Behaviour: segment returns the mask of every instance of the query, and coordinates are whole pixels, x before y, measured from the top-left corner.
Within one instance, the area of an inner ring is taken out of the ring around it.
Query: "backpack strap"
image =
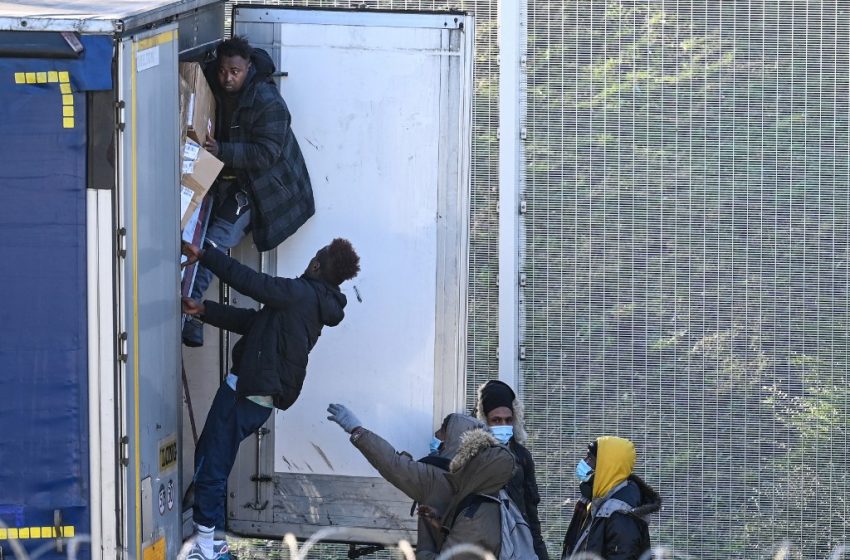
[[[455,510],[451,523],[448,527],[451,528],[461,513],[462,513],[470,508],[474,508],[470,513],[469,517],[475,514],[478,508],[482,503],[489,502],[501,503],[499,498],[487,495],[474,493],[466,496],[459,503]]]

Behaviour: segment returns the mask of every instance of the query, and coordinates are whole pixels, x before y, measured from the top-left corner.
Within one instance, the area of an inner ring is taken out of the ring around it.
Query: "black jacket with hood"
[[[204,304],[206,309],[203,318],[209,324],[243,335],[233,348],[232,361],[232,372],[239,377],[236,393],[241,396],[272,396],[275,407],[284,410],[290,407],[299,396],[305,378],[308,356],[321,333],[323,326],[335,326],[343,320],[346,299],[337,286],[306,276],[294,279],[275,277],[254,271],[215,249],[209,248],[203,252],[201,263],[237,291],[263,304],[260,310],[238,308],[207,300]]]
[[[591,480],[580,485],[583,496],[577,503],[564,540],[562,560],[581,553],[592,553],[605,560],[637,560],[651,548],[648,526],[648,515],[660,509],[661,499],[657,492],[636,475],[630,474],[634,461],[634,448],[628,440],[607,436],[598,440],[597,468]],[[620,464],[611,465],[612,458]],[[623,462],[619,460],[630,454]]]
[[[527,439],[527,434],[524,428],[524,407],[520,399],[514,399],[512,406],[513,410],[513,436],[507,445],[516,458],[516,467],[513,475],[506,488],[508,494],[519,510],[528,524],[533,538],[535,552],[540,560],[550,560],[545,542],[542,537],[541,523],[539,519],[538,508],[540,501],[539,489],[536,480],[535,463],[528,449],[523,445]],[[479,386],[476,409],[477,417],[486,424],[486,417],[483,412],[482,391],[486,384]]]
[[[217,126],[220,131],[227,127],[227,141],[220,143],[218,158],[237,173],[239,184],[246,188],[251,199],[251,224],[254,241],[259,251],[270,251],[292,234],[316,212],[311,183],[303,155],[291,128],[291,114],[271,76],[276,68],[267,51],[255,48],[251,58],[252,68],[240,92],[236,107],[229,122],[223,122],[223,92],[216,77],[217,67],[215,60],[206,66],[206,75],[217,101]]]

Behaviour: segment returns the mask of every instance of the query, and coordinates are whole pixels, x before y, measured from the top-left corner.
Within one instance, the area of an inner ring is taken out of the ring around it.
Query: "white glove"
[[[360,420],[347,408],[341,404],[330,404],[327,409],[327,410],[331,415],[326,418],[338,424],[349,434],[355,429],[362,426]]]

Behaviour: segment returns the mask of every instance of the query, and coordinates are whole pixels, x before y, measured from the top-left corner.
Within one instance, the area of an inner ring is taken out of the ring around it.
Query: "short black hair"
[[[335,238],[330,244],[327,251],[321,261],[321,273],[325,280],[337,285],[356,276],[360,270],[359,258],[352,245],[347,239],[339,238]]]
[[[225,57],[239,56],[250,62],[253,49],[247,39],[243,36],[234,36],[231,38],[224,41],[217,47],[216,52],[218,61]]]

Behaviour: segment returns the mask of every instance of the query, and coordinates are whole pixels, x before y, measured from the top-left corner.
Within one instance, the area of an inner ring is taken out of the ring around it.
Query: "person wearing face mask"
[[[535,466],[532,456],[524,444],[528,438],[523,423],[523,406],[510,386],[498,380],[490,380],[479,387],[476,411],[478,418],[485,422],[496,439],[511,450],[516,459],[516,467],[513,475],[506,488],[509,495],[529,525],[534,543],[534,548],[539,560],[548,560],[549,556],[541,532],[541,526],[538,514],[538,507],[540,497],[535,475]]]
[[[354,413],[342,404],[329,404],[327,411],[331,415],[327,418],[341,426],[350,436],[350,441],[379,473],[386,480],[419,504],[418,531],[416,559],[433,558],[441,549],[444,535],[439,522],[454,497],[454,492],[446,476],[450,471],[451,462],[462,447],[462,436],[468,432],[483,429],[485,424],[470,416],[454,413],[447,415],[431,440],[432,453],[416,462],[408,454],[397,452],[392,445],[377,434],[364,428]]]
[[[587,454],[576,466],[576,472],[582,497],[577,502],[572,519],[565,536],[561,559],[565,560],[582,555],[593,554],[606,560],[638,560],[651,548],[648,527],[648,515],[660,509],[661,499],[655,490],[632,472],[637,458],[634,444],[627,439],[613,436],[602,436],[589,444]]]

